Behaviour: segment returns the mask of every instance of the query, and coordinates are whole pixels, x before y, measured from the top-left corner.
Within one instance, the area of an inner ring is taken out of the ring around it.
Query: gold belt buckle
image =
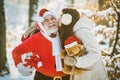
[[[52,79],[54,80],[58,80],[56,79],[62,80],[62,77],[60,76],[56,76]]]

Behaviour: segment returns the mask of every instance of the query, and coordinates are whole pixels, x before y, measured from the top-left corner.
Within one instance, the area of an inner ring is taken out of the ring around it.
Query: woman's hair
[[[61,18],[62,16],[62,15],[66,14],[70,14],[72,16],[72,20],[70,24],[69,25],[65,25],[61,23],[60,32],[60,36],[62,47],[63,49],[64,47],[64,42],[67,38],[69,36],[73,35],[73,28],[75,24],[79,19],[80,17],[79,13],[76,9],[72,8],[64,8],[63,10],[62,8],[62,13]]]

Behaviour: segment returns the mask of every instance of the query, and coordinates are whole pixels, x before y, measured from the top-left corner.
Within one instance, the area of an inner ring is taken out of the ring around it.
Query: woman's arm
[[[88,68],[88,69],[94,65],[101,57],[101,53],[100,48],[98,44],[95,39],[94,34],[93,36],[92,32],[89,31],[91,30],[85,29],[79,29],[75,34],[78,38],[82,40],[83,44],[86,49],[88,53],[85,55],[81,57],[77,57],[76,59],[77,61],[75,65],[76,67],[83,68]]]
[[[91,31],[93,29],[94,25],[94,23],[92,21],[85,17],[84,17],[79,20],[78,21],[75,25],[73,29],[74,32],[77,37],[81,40],[82,40],[82,42],[88,53],[85,55],[81,57],[76,57],[77,62],[76,62],[75,66],[80,68],[84,68],[88,69],[92,67],[101,57],[101,51],[99,46],[96,40],[95,41],[95,37]]]

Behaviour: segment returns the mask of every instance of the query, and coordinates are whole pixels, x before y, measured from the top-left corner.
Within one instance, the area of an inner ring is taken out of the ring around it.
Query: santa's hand
[[[76,59],[74,57],[66,56],[64,59],[64,63],[68,65],[69,66],[74,66],[76,62]]]
[[[32,74],[34,70],[34,68],[30,68],[30,66],[25,67],[23,64],[24,63],[19,63],[17,66],[18,71],[24,76],[28,76],[32,75]]]
[[[25,61],[24,66],[27,67],[25,66],[30,66],[31,68],[34,67],[36,69],[40,68],[42,65],[42,63],[40,57],[37,55],[33,55],[29,58],[31,59],[27,59],[27,58],[23,61]]]

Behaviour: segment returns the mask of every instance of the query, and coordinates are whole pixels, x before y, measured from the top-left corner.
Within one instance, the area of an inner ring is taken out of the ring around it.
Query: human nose
[[[54,22],[54,20],[49,20],[49,24],[50,23]]]

